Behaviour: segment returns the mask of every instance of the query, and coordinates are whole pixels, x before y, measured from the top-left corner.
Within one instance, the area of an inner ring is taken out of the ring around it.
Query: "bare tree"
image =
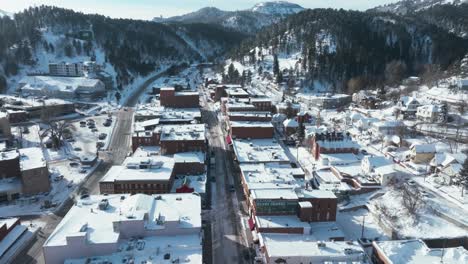
[[[420,210],[424,203],[422,193],[415,188],[411,188],[410,186],[406,184],[402,184],[400,190],[401,190],[402,200],[403,206],[407,209],[408,213],[416,218],[417,218],[417,212]]]
[[[49,136],[52,143],[52,148],[56,149],[60,148],[63,144],[64,139],[64,135],[69,131],[70,131],[71,125],[68,121],[49,121],[45,123],[47,125],[47,129],[45,129],[41,136],[41,138],[46,137],[44,136]]]

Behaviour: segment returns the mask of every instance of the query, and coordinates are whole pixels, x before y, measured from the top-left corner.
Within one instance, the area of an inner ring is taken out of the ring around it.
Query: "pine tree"
[[[274,57],[273,68],[273,73],[275,76],[279,74],[280,70],[279,67],[279,63],[277,55],[275,53]]]
[[[461,170],[457,176],[456,179],[456,184],[460,186],[461,188],[461,196],[465,195],[464,194],[464,190],[467,189],[468,189],[468,157],[464,162]]]

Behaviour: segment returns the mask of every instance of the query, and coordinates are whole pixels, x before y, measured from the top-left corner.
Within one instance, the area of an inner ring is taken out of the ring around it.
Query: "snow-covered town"
[[[468,263],[468,50],[462,55],[463,26],[444,34],[442,29],[422,28],[429,32],[424,41],[412,43],[408,52],[399,41],[396,28],[384,41],[388,58],[361,45],[357,61],[341,51],[357,47],[342,40],[334,27],[327,28],[322,22],[328,12],[342,18],[354,16],[372,18],[371,41],[381,40],[376,31],[395,26],[398,17],[406,18],[434,8],[468,8],[468,4],[448,1],[427,6],[425,0],[406,5],[409,14],[403,15],[400,2],[362,11],[316,9],[282,1],[258,3],[252,8],[239,11],[224,11],[209,7],[184,15],[145,21],[90,15],[56,7],[35,7],[13,14],[0,10],[0,36],[14,37],[6,29],[15,20],[26,28],[33,27],[42,40],[34,44],[34,37],[0,46],[0,263],[44,264],[256,263],[260,264],[353,263],[371,264]],[[440,38],[454,46],[444,65],[438,55]],[[429,61],[404,61],[410,52],[409,58],[429,56]],[[66,19],[60,27],[51,26],[58,17]],[[419,33],[416,25],[410,30],[413,38]],[[382,65],[373,61],[372,56],[382,59]],[[302,29],[304,20],[315,20]],[[235,34],[249,34],[236,41]],[[314,35],[299,35],[308,30]]]

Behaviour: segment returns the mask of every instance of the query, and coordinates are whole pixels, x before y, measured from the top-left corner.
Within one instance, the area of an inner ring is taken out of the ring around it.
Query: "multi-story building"
[[[201,215],[200,196],[196,194],[179,194],[150,195],[142,194],[131,195],[127,194],[93,196],[78,200],[45,242],[43,246],[44,259],[46,264],[79,263],[87,263],[91,257],[95,263],[122,263],[175,262],[182,259],[186,263],[202,263],[201,228]]]
[[[424,241],[417,239],[414,240],[405,240],[383,241],[376,241],[372,242],[373,251],[372,256],[372,262],[378,264],[392,264],[405,263],[409,264],[430,263],[468,263],[468,251],[462,247],[434,248],[429,248]]]
[[[269,234],[261,233],[260,246],[264,263],[270,264],[281,263],[295,264],[314,263],[367,263],[367,258],[363,248],[356,242],[346,241],[320,241],[313,235],[291,234]]]
[[[206,143],[205,128],[204,124],[187,124],[185,125],[165,125],[157,126],[152,131],[136,130],[132,137],[132,148],[134,151],[141,146],[161,146],[161,154],[173,154],[181,152],[206,151]]]
[[[0,174],[0,184],[2,185],[2,189],[0,192],[0,201],[5,201],[14,200],[20,197],[21,194],[28,195],[32,195],[44,192],[48,192],[50,188],[49,170],[41,149],[39,148],[25,148],[25,149],[6,151],[0,153],[0,170],[2,171]]]
[[[169,125],[161,126],[160,138],[161,154],[173,154],[177,153],[182,152],[206,151],[206,147],[205,124],[192,124],[190,125]]]
[[[83,63],[80,62],[76,63],[58,62],[60,63],[49,63],[48,68],[49,66],[49,75],[54,76],[78,77],[84,76],[84,71]]]
[[[184,108],[199,108],[199,93],[195,91],[176,92],[174,87],[160,88],[160,101],[161,105],[165,107]]]
[[[153,156],[140,149],[132,157],[128,157],[121,166],[113,166],[107,173],[100,182],[100,192],[109,194],[122,193],[141,193],[148,194],[167,193],[171,192],[176,175],[200,175],[206,180],[204,158],[204,154],[200,152],[186,153],[182,153],[171,156],[161,156],[157,155]]]
[[[242,121],[232,121],[228,124],[230,124],[231,134],[232,138],[247,138],[256,139],[269,138],[273,138],[274,134],[274,130],[273,126],[271,122],[264,122]]]
[[[321,154],[351,153],[356,154],[359,152],[359,145],[351,139],[350,135],[344,132],[323,132],[317,131],[311,135],[309,139],[310,145],[310,150],[314,159],[318,160]]]

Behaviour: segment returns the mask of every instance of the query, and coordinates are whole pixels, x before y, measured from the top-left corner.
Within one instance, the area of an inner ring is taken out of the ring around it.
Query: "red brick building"
[[[272,104],[271,99],[267,98],[251,98],[250,101],[256,108],[257,111],[266,111],[271,112],[272,108]]]
[[[205,124],[192,124],[190,125],[166,125],[161,127],[160,143],[161,149],[161,154],[173,154],[183,152],[199,152],[197,151],[206,152],[206,147]]]
[[[300,221],[305,222],[332,222],[336,220],[337,202],[337,198],[331,191],[315,190],[303,190],[301,194],[297,195],[293,189],[259,189],[250,191],[252,200],[251,207],[251,212],[253,216],[270,215],[295,215],[299,217]]]
[[[271,122],[272,118],[271,114],[268,112],[230,112],[227,117],[229,121],[250,121],[267,122]]]
[[[176,92],[174,87],[170,87],[168,88],[161,88],[160,93],[160,101],[161,105],[166,107],[181,108],[199,108],[199,92]]]
[[[11,219],[6,219],[0,220],[0,243],[17,225],[18,227],[21,223],[19,218],[9,218]]]
[[[199,175],[205,173],[204,154],[200,152],[192,152],[190,153],[182,153],[171,156],[134,156],[126,159],[123,166],[113,166],[102,179],[99,184],[101,193],[113,194],[118,193],[143,193],[147,194],[166,193],[170,193],[176,175]]]
[[[161,146],[161,154],[173,154],[183,152],[194,152],[199,151],[204,152],[206,149],[206,145],[205,128],[204,124],[183,124],[181,125],[164,125],[156,127],[153,131],[149,131],[135,132],[132,138],[132,150],[134,151],[142,146]]]
[[[231,121],[230,124],[231,130],[231,134],[232,138],[247,138],[256,139],[269,138],[273,138],[274,130],[273,125],[269,122],[261,122],[239,121]]]
[[[319,132],[314,134],[309,138],[310,144],[310,151],[315,159],[318,160],[321,154],[349,153],[358,154],[359,150],[359,145],[351,139],[350,135],[343,132]]]

